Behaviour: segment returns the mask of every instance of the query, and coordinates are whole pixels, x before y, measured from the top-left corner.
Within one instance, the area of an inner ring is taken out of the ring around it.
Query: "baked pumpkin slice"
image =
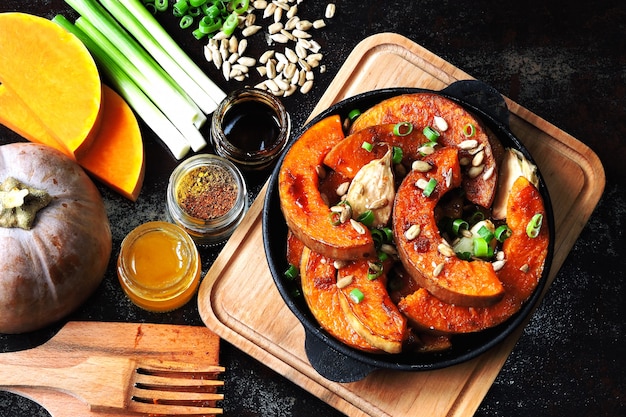
[[[490,140],[497,140],[494,135],[490,135],[488,131],[479,120],[461,106],[449,99],[437,94],[424,92],[400,95],[384,100],[363,112],[353,123],[350,130],[350,134],[357,132],[369,126],[392,123],[407,122],[411,123],[416,131],[421,132],[428,127],[438,134],[437,142],[443,146],[459,148],[459,156],[464,162],[463,188],[469,201],[487,208],[491,206],[495,194],[498,177],[497,159],[494,155],[492,144]],[[475,166],[470,163],[474,161]]]
[[[370,263],[366,261],[355,261],[338,270],[337,283],[345,282],[339,291],[339,302],[347,320],[356,332],[373,346],[387,353],[398,353],[402,351],[403,342],[408,338],[407,320],[391,299],[386,287],[387,279],[383,267],[383,273],[375,273],[373,279]]]
[[[319,189],[319,173],[325,156],[333,146],[345,138],[339,116],[335,115],[321,120],[306,130],[303,134],[292,146],[284,157],[279,173],[278,187],[281,207],[286,223],[293,234],[312,250],[332,259],[352,260],[369,258],[375,255],[374,241],[369,230],[356,230],[350,222],[334,224],[331,218],[331,211]]]
[[[413,160],[421,158],[420,147],[429,141],[423,133],[406,124],[399,123],[397,124],[386,124],[370,126],[351,134],[332,148],[324,158],[324,164],[336,172],[340,173],[347,178],[354,178],[360,168],[375,159],[381,159],[392,147],[398,147],[402,149],[402,163],[409,168]]]
[[[420,286],[442,301],[450,304],[474,307],[483,307],[495,304],[504,296],[504,289],[490,262],[479,260],[468,261],[458,258],[452,249],[440,234],[434,214],[437,204],[443,195],[449,191],[460,186],[461,180],[460,167],[457,148],[445,147],[422,159],[432,168],[427,171],[413,170],[405,178],[397,191],[393,213],[393,232],[399,255],[404,267]]]
[[[494,305],[482,308],[469,308],[443,302],[422,288],[398,302],[398,307],[407,317],[410,323],[418,329],[446,333],[467,333],[479,331],[501,324],[517,312],[533,293],[542,275],[548,251],[550,237],[548,226],[537,220],[545,217],[545,209],[542,197],[534,185],[523,176],[514,181],[507,203],[507,224],[513,233],[504,241],[502,249],[505,255],[505,264],[497,273],[505,289],[504,298]]]
[[[337,286],[337,270],[333,265],[333,261],[318,253],[311,251],[308,247],[303,247],[300,268],[300,276],[303,295],[311,312],[322,328],[339,341],[355,349],[370,352],[380,352],[380,350],[371,345],[368,341],[359,335],[350,325],[343,312],[339,302],[339,290]]]

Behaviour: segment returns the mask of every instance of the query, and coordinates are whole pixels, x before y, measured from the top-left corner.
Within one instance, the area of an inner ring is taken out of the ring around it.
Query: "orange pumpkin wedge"
[[[103,98],[102,123],[99,133],[86,153],[81,154],[78,159],[78,163],[89,173],[109,187],[132,201],[136,201],[143,185],[145,169],[142,137],[137,119],[128,104],[114,91],[103,84]]]
[[[386,284],[387,279],[385,273],[374,279],[369,279],[368,274],[369,266],[367,261],[355,261],[338,270],[337,280],[339,281],[348,277],[350,282],[339,290],[339,302],[347,320],[356,332],[373,346],[387,353],[398,353],[402,351],[403,342],[408,338],[407,320],[392,301],[387,291]],[[363,297],[361,301],[355,301],[351,295],[352,291],[359,291]]]
[[[450,100],[440,95],[432,93],[415,93],[396,96],[382,101],[362,113],[351,126],[350,133],[357,132],[369,126],[392,123],[405,122],[411,122],[415,130],[422,132],[424,128],[429,126],[440,133],[438,142],[444,146],[459,147],[460,158],[469,160],[473,159],[475,153],[482,152],[482,161],[479,168],[472,170],[481,172],[463,176],[463,186],[469,200],[483,207],[490,207],[495,194],[498,174],[497,164],[487,132],[480,121],[462,107]],[[446,129],[438,127],[434,117],[441,117],[447,125]]]
[[[101,100],[101,82],[95,62],[84,45],[74,36],[47,19],[24,13],[8,12],[0,15],[0,94],[3,105],[0,115],[0,122],[30,140],[60,149],[74,159],[89,148],[99,129]],[[8,102],[11,107],[4,107]]]
[[[337,271],[333,265],[332,260],[312,251],[304,246],[302,253],[302,258],[300,266],[300,275],[303,294],[309,308],[321,327],[338,340],[353,348],[370,352],[380,351],[374,347],[354,330],[346,319],[339,302],[339,290],[337,286]]]
[[[481,307],[492,305],[500,300],[504,294],[504,290],[495,272],[491,263],[479,260],[469,261],[461,260],[454,254],[440,250],[438,246],[446,244],[439,231],[434,214],[439,199],[450,190],[458,187],[461,182],[460,168],[457,148],[445,147],[422,159],[431,165],[432,169],[426,172],[414,170],[407,175],[400,186],[396,195],[393,214],[393,232],[399,255],[404,267],[417,283],[439,299],[450,304],[475,307]],[[420,182],[426,183],[432,180],[437,183],[433,191],[428,197],[420,186]]]
[[[502,323],[517,312],[534,291],[543,272],[550,239],[547,225],[542,225],[538,235],[532,239],[526,232],[526,227],[535,214],[546,214],[542,198],[537,188],[524,177],[520,177],[514,182],[507,204],[507,222],[513,233],[503,244],[506,262],[504,266],[497,274],[504,287],[505,291],[503,299],[495,305],[482,308],[472,308],[457,306],[443,302],[422,288],[398,302],[399,309],[406,315],[412,325],[424,330],[447,333],[467,333],[479,331]]]
[[[361,167],[373,160],[382,158],[390,148],[398,146],[403,150],[403,161],[408,167],[414,159],[422,159],[418,149],[428,140],[421,131],[414,129],[408,134],[400,136],[394,133],[395,124],[385,124],[367,127],[350,135],[333,147],[324,159],[324,164],[352,180]],[[364,143],[372,144],[372,150],[366,150],[363,146]]]
[[[313,125],[294,143],[285,156],[279,171],[278,187],[282,212],[289,228],[296,237],[312,250],[332,259],[350,260],[367,258],[375,255],[375,248],[371,233],[367,230],[361,234],[348,222],[335,225],[331,222],[330,209],[324,200],[319,189],[319,169],[322,165],[323,159],[330,149],[344,138],[340,116],[334,115],[323,119]]]

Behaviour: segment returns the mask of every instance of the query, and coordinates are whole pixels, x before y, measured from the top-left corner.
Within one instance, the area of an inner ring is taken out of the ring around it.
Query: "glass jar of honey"
[[[129,233],[122,242],[117,264],[117,272],[119,281],[124,291],[133,303],[146,310],[156,312],[164,312],[173,310],[182,306],[188,302],[196,292],[200,281],[201,269],[200,257],[195,244],[186,232],[178,226],[168,222],[160,221],[154,221],[140,225]]]
[[[289,115],[282,103],[277,97],[266,91],[255,88],[246,88],[233,91],[219,104],[212,117],[210,134],[211,140],[217,154],[229,159],[245,170],[258,170],[268,167],[283,150],[288,142],[291,128],[291,123]]]

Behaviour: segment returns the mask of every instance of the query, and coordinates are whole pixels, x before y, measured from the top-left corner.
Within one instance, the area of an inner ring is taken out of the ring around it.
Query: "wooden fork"
[[[218,366],[199,367],[178,362],[166,362],[158,360],[142,360],[140,363],[132,359],[120,357],[91,357],[75,366],[60,368],[49,367],[45,368],[6,364],[0,365],[0,388],[26,387],[51,389],[69,393],[87,403],[92,411],[112,411],[121,410],[154,415],[203,415],[222,414],[222,409],[215,406],[216,401],[223,400],[223,394],[216,393],[217,387],[222,386],[224,382],[215,379],[217,374],[223,372],[225,368]]]

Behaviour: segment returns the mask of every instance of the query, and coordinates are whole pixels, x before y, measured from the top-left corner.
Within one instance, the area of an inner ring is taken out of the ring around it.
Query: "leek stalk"
[[[114,46],[112,42],[89,21],[82,16],[75,21],[75,26],[97,44],[108,57],[103,66],[112,61],[117,62],[117,67],[123,70],[163,113],[182,134],[193,150],[198,150],[206,146],[206,141],[198,129],[194,126],[193,121],[207,120],[203,113],[197,113],[193,119],[189,118],[187,113],[181,114],[182,107],[185,103],[189,105],[187,101],[181,102],[181,98],[171,86],[158,77],[147,77],[122,53]]]

